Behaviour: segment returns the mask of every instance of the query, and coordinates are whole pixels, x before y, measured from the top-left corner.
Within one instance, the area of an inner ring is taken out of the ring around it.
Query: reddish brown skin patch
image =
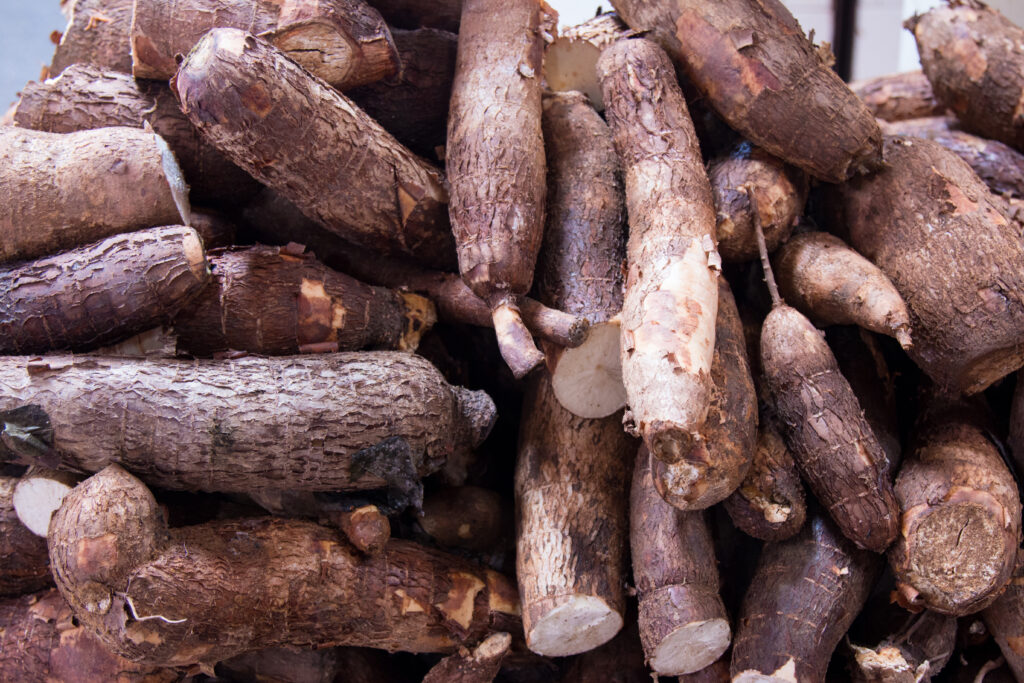
[[[77,544],[74,555],[77,571],[82,579],[86,579],[100,576],[116,566],[118,561],[117,540],[115,534],[109,533],[99,537],[82,539]]]
[[[254,84],[243,92],[241,96],[242,104],[248,109],[262,118],[266,117],[272,109],[273,105],[269,95],[264,87],[260,84]]]

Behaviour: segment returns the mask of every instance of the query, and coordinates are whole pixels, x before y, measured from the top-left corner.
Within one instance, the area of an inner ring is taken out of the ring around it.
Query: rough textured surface
[[[914,338],[910,358],[936,382],[974,394],[1024,364],[1024,252],[1020,244],[1022,226],[1006,218],[997,199],[961,159],[935,142],[888,136],[885,146],[886,168],[871,176],[854,180],[841,188],[839,207],[842,225],[848,230],[848,243],[883,270],[894,284],[910,310]]]
[[[512,637],[507,633],[496,633],[489,636],[470,653],[450,655],[429,670],[422,683],[491,683],[500,671],[502,661],[507,654],[512,643]]]
[[[541,125],[541,94],[543,35],[551,18],[540,0],[464,0],[447,133],[446,166],[451,192],[450,212],[452,228],[458,247],[459,269],[468,286],[493,309],[501,353],[517,376],[522,376],[544,359],[523,329],[515,306],[531,287],[537,254],[541,244],[546,193],[544,144]],[[508,311],[508,333],[503,328],[498,313],[504,306]]]
[[[418,154],[429,159],[437,159],[437,148],[445,145],[450,96],[455,69],[458,35],[442,30],[425,28],[411,31],[392,29],[392,35],[402,63],[401,77],[394,81],[381,81],[345,91],[347,97],[379,123],[402,143]]]
[[[727,615],[719,593],[718,571],[710,532],[702,512],[682,512],[664,502],[655,489],[651,473],[652,456],[642,448],[636,459],[630,501],[630,539],[632,554],[633,576],[639,600],[639,621],[640,635],[648,665],[658,675],[675,675],[699,671],[717,660],[729,644],[731,634]]]
[[[303,351],[353,351],[367,348],[415,350],[420,337],[437,318],[431,303],[418,295],[369,286],[326,267],[310,255],[281,248],[258,245],[213,253],[210,257],[214,280],[200,297],[174,319],[174,332],[178,338],[178,349],[197,356],[207,356],[231,350],[270,355],[294,354]]]
[[[168,322],[179,310],[200,293],[210,276],[200,237],[191,227],[168,226],[114,236],[97,243],[30,262],[0,267],[0,354],[30,354],[61,350],[83,351],[119,341]]]
[[[11,126],[0,126],[0,195],[5,198],[0,207],[0,262],[37,257],[89,243],[114,234],[159,225],[177,224],[188,220],[187,199],[181,209],[176,201],[161,148],[162,140],[151,132],[125,127],[116,127],[62,134],[33,131]]]
[[[851,645],[853,656],[850,666],[852,680],[863,683],[927,683],[944,668],[956,646],[957,622],[955,618],[927,610],[919,614],[907,617],[904,626],[885,638],[874,648]]]
[[[1024,152],[1024,109],[1021,105],[1024,94],[1024,31],[998,12],[975,0],[952,0],[945,6],[938,7],[908,20],[905,25],[914,35],[924,70],[937,98],[953,111],[966,130],[988,138],[1000,140]]]
[[[986,626],[998,644],[1015,677],[1019,679],[1024,677],[1024,564],[1019,563],[1006,589],[1001,596],[982,612],[982,617]]]
[[[541,303],[586,319],[592,327],[587,339],[578,349],[567,350],[545,345],[548,368],[552,375],[555,394],[565,408],[582,417],[600,418],[619,411],[626,402],[622,385],[618,321],[611,321],[622,310],[626,235],[626,221],[621,170],[607,125],[580,92],[548,94],[544,100],[543,126],[548,167],[548,199],[543,243],[538,258],[534,290]]]
[[[895,488],[902,512],[901,532],[888,556],[905,602],[955,616],[976,612],[994,601],[1011,577],[1021,539],[1021,505],[1016,484],[985,428],[969,406],[932,395],[915,430],[914,444],[897,477]]]
[[[520,429],[516,476],[517,528],[517,572],[523,603],[523,618],[528,647],[540,654],[559,657],[596,648],[615,635],[622,626],[625,607],[623,588],[627,547],[627,493],[631,460],[638,444],[621,429],[621,413],[602,419],[582,419],[568,412],[556,401],[547,372],[534,377],[524,401],[524,417]]]
[[[49,69],[49,74],[56,75],[72,64],[89,64],[126,73],[131,73],[130,33],[133,5],[133,0],[73,0],[70,5],[68,25],[62,34]]]
[[[14,122],[21,127],[56,133],[66,133],[111,126],[143,127],[148,123],[167,143],[173,152],[189,185],[189,199],[198,204],[210,206],[227,205],[233,206],[252,198],[259,188],[259,184],[205,141],[180,110],[178,104],[165,82],[137,81],[129,74],[88,64],[73,64],[57,76],[38,83],[32,81],[23,88],[14,113]]]
[[[621,346],[623,377],[632,421],[654,456],[671,463],[688,454],[706,417],[710,400],[720,259],[715,248],[715,218],[710,189],[693,126],[669,59],[656,45],[642,38],[620,41],[604,51],[598,65],[609,123],[624,170],[627,210],[629,217],[628,270],[622,320]]]
[[[777,251],[773,263],[780,293],[787,302],[819,325],[858,325],[866,329],[897,338],[905,348],[911,345],[910,316],[906,304],[892,283],[883,272],[837,237],[825,232],[807,232],[795,236]]]
[[[237,28],[253,35],[262,35],[305,69],[339,89],[361,85],[396,75],[400,69],[398,54],[384,20],[379,13],[361,0],[135,0],[131,29],[132,74],[137,78],[167,81],[177,69],[176,55],[186,55],[206,32],[214,28]]]
[[[758,410],[756,392],[748,362],[742,322],[729,286],[724,277],[719,279],[719,291],[714,360],[711,367],[712,389],[708,415],[700,430],[701,437],[683,458],[671,464],[658,461],[652,464],[655,487],[667,502],[682,510],[699,510],[721,502],[737,489],[746,476],[751,465],[757,434]]]
[[[132,662],[110,652],[104,644],[85,628],[76,624],[70,607],[56,590],[0,600],[0,680],[30,683],[43,683],[71,681],[78,683],[169,683],[180,680],[181,674],[170,669],[160,669]]]
[[[780,541],[795,535],[803,526],[806,516],[806,506],[803,486],[792,455],[781,436],[774,411],[763,407],[760,413],[757,435],[750,469],[738,489],[722,502],[734,525],[749,536],[767,541]]]
[[[237,491],[264,488],[332,491],[386,486],[397,473],[423,476],[440,468],[447,459],[480,445],[494,420],[494,405],[486,394],[448,385],[434,367],[418,356],[396,352],[366,352],[283,358],[247,358],[231,361],[140,360],[94,357],[3,358],[0,362],[0,411],[36,404],[48,415],[55,434],[53,445],[64,466],[81,471],[96,471],[111,463],[119,463],[154,485],[178,489]]]
[[[822,513],[812,513],[800,534],[788,540],[765,545],[739,615],[733,644],[731,670],[734,681],[758,681],[774,673],[779,681],[823,682],[831,655],[865,602],[883,563],[880,556],[854,547]]]
[[[758,255],[750,194],[753,193],[769,253],[773,251],[790,235],[797,220],[803,212],[808,190],[807,178],[802,172],[747,142],[743,142],[728,153],[711,160],[708,170],[716,212],[716,233],[719,251],[724,262],[741,262],[756,259]]]
[[[18,479],[11,477],[0,477],[0,595],[19,595],[39,590],[52,584],[46,551],[46,541],[28,530],[18,519],[13,504],[13,495]],[[0,642],[5,637],[0,631]],[[0,674],[4,668],[0,663]],[[4,661],[0,654],[0,662]]]
[[[667,51],[722,117],[737,131],[775,156],[797,166],[823,181],[840,182],[856,173],[875,169],[881,161],[881,133],[868,110],[830,68],[821,49],[814,47],[780,0],[720,0],[711,5],[701,0],[614,0],[612,4],[630,27],[645,31]]]
[[[933,140],[954,153],[966,162],[994,193],[1008,193],[1017,198],[1024,198],[1024,154],[1001,142],[981,137],[952,127],[958,124],[946,117],[930,117],[883,124],[882,128],[885,135],[906,135]]]
[[[946,111],[946,107],[936,99],[929,81],[921,70],[897,73],[849,83],[850,89],[863,101],[872,115],[878,119],[891,122],[924,117],[941,115]]]
[[[179,68],[172,85],[183,110],[208,141],[261,182],[275,189],[324,227],[353,241],[388,254],[402,253],[428,265],[441,266],[452,264],[452,239],[448,222],[447,197],[439,173],[398,143],[391,135],[337,91],[310,75],[268,43],[236,29],[216,29],[206,34]]]
[[[884,551],[896,537],[899,509],[888,475],[887,457],[866,420],[860,405],[848,382],[841,373],[837,363],[822,334],[801,314],[789,306],[776,306],[764,322],[761,335],[761,363],[765,379],[773,397],[784,437],[805,480],[845,535],[861,547],[878,552]]]
[[[309,522],[268,518],[212,522],[168,531],[153,497],[141,482],[114,465],[82,483],[67,498],[52,520],[49,548],[58,586],[82,624],[97,634],[112,650],[134,661],[175,666],[213,663],[249,650],[286,645],[302,647],[348,645],[417,652],[450,652],[480,639],[490,631],[519,628],[515,587],[504,577],[451,556],[407,541],[391,540],[381,555],[361,555],[334,531]]]
[[[494,327],[490,309],[484,301],[473,293],[461,277],[455,274],[421,267],[407,260],[382,256],[374,250],[355,246],[328,232],[303,215],[287,200],[268,189],[242,214],[248,225],[256,231],[261,240],[276,244],[294,242],[307,245],[319,258],[330,266],[370,284],[422,293],[434,301],[441,319],[478,326]],[[534,299],[525,296],[520,303],[520,312],[529,329],[541,339],[560,346],[575,347],[583,343],[588,327],[587,322],[581,318],[545,306]]]

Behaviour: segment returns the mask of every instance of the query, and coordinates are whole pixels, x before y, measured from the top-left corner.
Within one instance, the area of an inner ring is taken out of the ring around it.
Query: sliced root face
[[[519,311],[512,304],[504,303],[493,309],[492,316],[500,351],[502,356],[517,379],[523,378],[544,361],[544,355],[536,346],[529,331],[521,319]]]
[[[182,224],[187,226],[191,224],[191,211],[189,199],[189,188],[185,180],[184,175],[173,152],[162,137],[154,135],[155,142],[160,154],[163,167],[172,196],[181,218]]]
[[[998,587],[1007,550],[1005,543],[1012,542],[993,508],[979,504],[966,503],[943,506],[926,513],[913,527],[912,538],[907,540],[906,554],[908,570],[904,580],[920,594],[921,601],[929,608],[944,613],[960,615],[977,611],[995,599],[993,593]]]
[[[535,623],[527,638],[529,649],[542,656],[559,657],[579,654],[593,649],[612,639],[623,626],[623,617],[602,599],[597,597],[577,594],[569,597],[560,605],[549,611]]]
[[[731,632],[728,620],[723,618],[718,618],[689,624],[677,629],[664,638],[655,650],[650,660],[650,666],[658,675],[679,675],[697,672],[714,663],[727,649],[731,640]]]
[[[768,674],[753,670],[747,670],[740,673],[732,678],[732,683],[798,683],[794,660],[790,659],[787,663],[775,671]]]
[[[607,417],[626,405],[626,395],[622,380],[622,371],[620,351],[620,327],[617,321],[592,326],[585,342],[577,348],[562,350],[552,375],[552,386],[556,397],[562,406],[577,416],[590,419]]]
[[[19,520],[31,531],[38,536],[46,538],[51,516],[59,507],[76,482],[74,476],[60,476],[68,473],[53,473],[59,476],[31,476],[24,478],[16,485],[13,496],[13,504]]]

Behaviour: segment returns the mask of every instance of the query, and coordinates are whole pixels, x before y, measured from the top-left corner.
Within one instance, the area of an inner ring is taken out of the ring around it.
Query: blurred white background
[[[28,81],[37,79],[43,66],[49,63],[53,50],[50,33],[63,30],[65,22],[59,10],[59,0],[0,0],[0,83],[0,112],[16,99],[18,90]],[[859,0],[856,22],[856,38],[853,51],[852,75],[854,79],[918,68],[916,48],[910,34],[902,29],[902,20],[916,12],[940,4],[940,0]],[[815,30],[816,40],[832,40],[833,0],[783,0],[801,23],[805,31]],[[560,13],[560,23],[564,26],[573,25],[593,16],[599,6],[610,10],[610,3],[591,0],[547,0]],[[991,4],[1020,25],[1024,25],[1024,0],[989,0]]]

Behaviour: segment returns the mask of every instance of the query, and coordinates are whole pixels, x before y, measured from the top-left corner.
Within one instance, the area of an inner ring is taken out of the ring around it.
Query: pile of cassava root
[[[26,85],[0,128],[0,681],[139,682],[201,681],[506,683],[693,681],[1024,681],[1024,585],[1019,480],[1024,470],[1024,300],[1024,31],[976,0],[956,0],[909,20],[924,69],[847,86],[831,71],[828,45],[814,46],[779,0],[612,0],[615,11],[561,32],[543,0],[60,0],[70,20],[43,79]]]

